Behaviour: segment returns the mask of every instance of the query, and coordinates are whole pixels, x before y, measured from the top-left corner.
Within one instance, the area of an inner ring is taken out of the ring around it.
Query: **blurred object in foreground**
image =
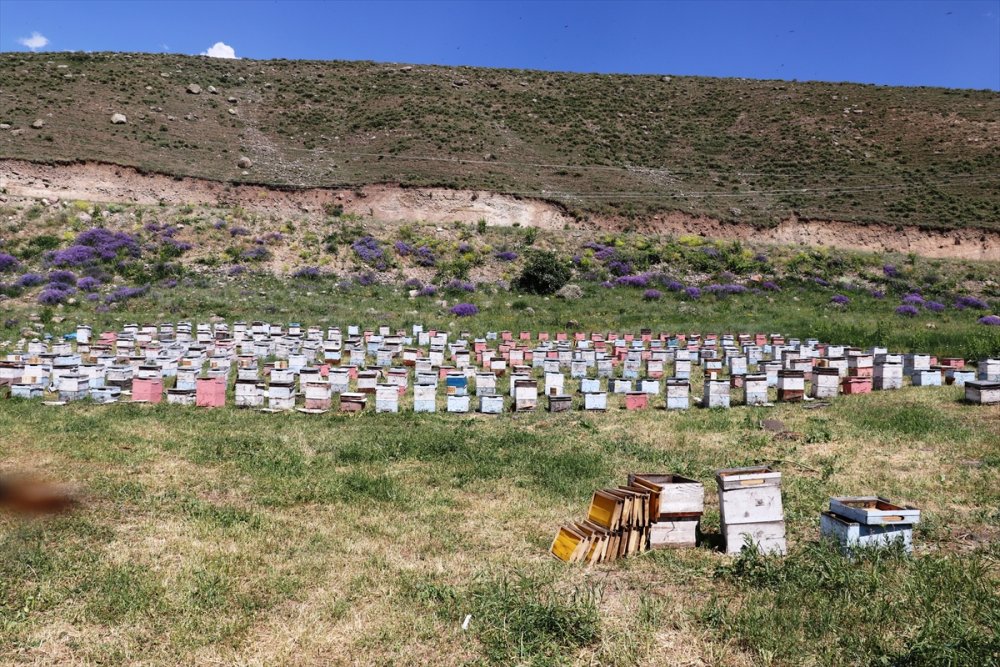
[[[25,476],[0,476],[0,511],[23,515],[44,515],[60,513],[70,510],[78,504],[78,500],[72,492],[65,487]]]

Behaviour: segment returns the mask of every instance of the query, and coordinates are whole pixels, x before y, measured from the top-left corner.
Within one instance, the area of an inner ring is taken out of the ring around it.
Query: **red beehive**
[[[201,407],[223,407],[225,404],[225,399],[226,387],[224,378],[220,377],[214,377],[212,378],[197,378],[196,383],[196,406]]]
[[[162,401],[163,390],[163,383],[162,379],[154,379],[150,378],[146,379],[134,378],[132,386],[132,402],[139,402],[158,403]]]

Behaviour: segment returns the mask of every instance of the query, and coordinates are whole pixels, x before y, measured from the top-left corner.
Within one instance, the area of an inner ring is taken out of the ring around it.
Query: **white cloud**
[[[220,41],[211,46],[207,51],[201,53],[200,55],[216,58],[233,59],[237,58],[234,48]]]
[[[18,40],[19,43],[33,51],[37,49],[42,48],[49,44],[49,39],[35,30],[29,37],[23,37]]]

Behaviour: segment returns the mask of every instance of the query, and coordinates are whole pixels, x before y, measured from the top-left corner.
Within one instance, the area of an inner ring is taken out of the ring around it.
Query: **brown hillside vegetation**
[[[228,182],[303,187],[357,187],[379,183],[491,192],[558,202],[572,219],[642,219],[670,212],[748,225],[773,226],[794,218],[945,228],[1000,229],[1000,94],[984,91],[685,77],[605,75],[347,62],[221,60],[198,57],[132,54],[0,53],[0,124],[0,157],[46,162],[86,160],[132,166],[145,171]],[[111,124],[114,113],[126,114],[127,123]],[[240,157],[250,158],[251,168],[237,167]],[[202,88],[198,94],[187,92],[191,83]]]
[[[347,188],[276,188],[140,172],[132,168],[98,163],[78,163],[49,165],[13,160],[0,160],[0,188],[16,196],[39,199],[69,199],[104,203],[186,205],[243,209],[281,217],[312,218],[321,223],[331,206],[364,220],[389,224],[416,221],[443,224],[458,222],[472,224],[484,219],[489,226],[521,226],[552,230],[631,231],[679,236],[695,234],[717,239],[735,239],[756,243],[829,247],[870,252],[904,252],[926,257],[1000,261],[1000,231],[973,228],[940,229],[789,218],[762,229],[747,223],[732,223],[677,211],[652,216],[638,225],[627,218],[592,216],[586,221],[577,220],[563,208],[548,201],[483,191],[406,187],[380,184]]]

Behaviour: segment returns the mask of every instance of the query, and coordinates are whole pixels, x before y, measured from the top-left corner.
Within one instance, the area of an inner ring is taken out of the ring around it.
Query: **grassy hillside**
[[[36,160],[100,160],[161,172],[227,180],[296,185],[348,185],[381,182],[485,189],[554,199],[582,217],[596,215],[645,216],[670,209],[727,219],[768,225],[789,216],[949,227],[1000,228],[1000,94],[984,91],[683,77],[597,75],[348,62],[216,60],[198,57],[128,54],[38,54],[0,53],[0,122],[12,125],[0,133],[0,156]],[[242,155],[254,161],[245,174],[236,165]],[[126,113],[128,124],[112,125],[111,114]],[[196,96],[185,91],[192,82],[205,89]]]

